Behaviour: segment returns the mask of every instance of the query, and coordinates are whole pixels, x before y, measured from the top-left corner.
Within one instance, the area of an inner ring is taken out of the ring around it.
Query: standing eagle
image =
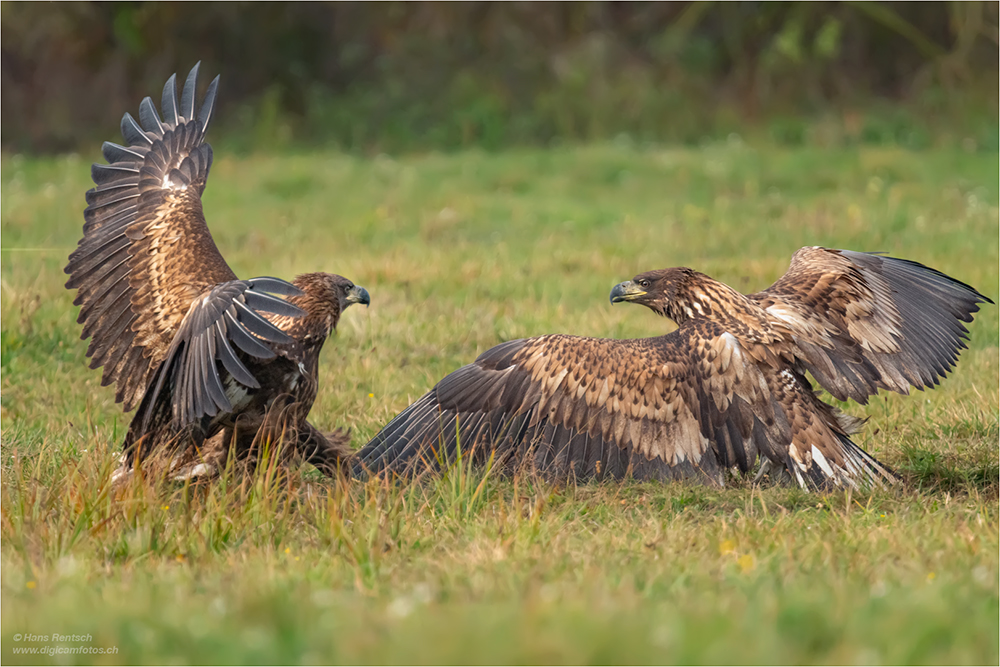
[[[324,341],[334,331],[343,310],[353,303],[369,303],[368,292],[340,275],[308,272],[290,283],[271,277],[239,280],[218,251],[206,224],[201,200],[214,154],[204,139],[213,111],[219,77],[211,83],[199,112],[194,109],[198,64],[186,79],[179,102],[174,75],[164,84],[161,118],[149,96],[140,103],[138,123],[126,112],[120,125],[126,145],[102,144],[107,165],[93,164],[91,173],[96,187],[88,191],[83,238],[68,259],[66,288],[79,290],[73,304],[81,306],[82,338],[92,337],[87,353],[91,368],[104,367],[102,385],[117,383],[116,399],[128,411],[138,406],[123,443],[126,468],[152,453],[194,456],[206,439],[248,447],[268,417],[279,413],[297,448],[328,470],[348,449],[345,432],[325,436],[305,421],[317,393],[318,358]]]
[[[810,247],[796,251],[786,274],[765,291],[746,295],[687,267],[646,272],[614,287],[610,301],[639,303],[678,323],[678,330],[652,339],[615,340],[552,335],[507,342],[486,351],[475,362],[452,373],[394,419],[361,450],[354,471],[410,473],[452,461],[460,449],[481,462],[490,456],[506,467],[528,464],[549,476],[585,478],[602,476],[665,479],[691,478],[721,485],[728,467],[747,473],[759,458],[785,469],[803,487],[880,485],[893,482],[896,476],[849,439],[861,423],[820,400],[806,376],[807,371],[836,398],[864,403],[881,388],[903,393],[936,385],[954,365],[968,333],[965,327],[982,302],[993,302],[969,286],[916,262],[857,252]]]

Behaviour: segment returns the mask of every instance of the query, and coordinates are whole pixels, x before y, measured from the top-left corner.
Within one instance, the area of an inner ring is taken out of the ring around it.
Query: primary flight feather
[[[748,472],[759,458],[784,468],[803,487],[878,485],[893,482],[894,474],[849,439],[860,423],[819,399],[805,373],[838,398],[864,402],[881,388],[903,393],[936,385],[954,366],[979,303],[992,302],[971,287],[916,262],[857,252],[810,247],[795,252],[788,272],[766,291],[745,295],[688,267],[648,272],[615,286],[610,301],[639,303],[676,322],[680,328],[664,336],[630,341],[551,335],[503,343],[448,376],[389,423],[360,451],[354,473],[389,471],[406,474],[447,465],[459,452],[506,467],[529,465],[551,476],[695,479],[721,485],[727,468]]]
[[[178,99],[175,76],[171,76],[162,90],[162,118],[148,96],[139,106],[139,122],[126,112],[120,124],[125,145],[104,142],[103,153],[109,164],[94,164],[91,172],[96,187],[87,192],[84,234],[64,271],[71,276],[66,286],[75,290],[83,338],[92,337],[87,353],[93,368],[104,367],[102,385],[117,384],[116,398],[127,411],[139,406],[126,435],[124,449],[128,466],[141,456],[165,450],[195,455],[206,438],[250,446],[276,399],[297,407],[288,417],[288,425],[309,451],[323,447],[341,452],[347,447],[342,436],[319,443],[325,436],[304,421],[316,396],[317,363],[320,349],[347,305],[370,301],[367,292],[341,276],[325,273],[304,274],[291,283],[269,276],[240,281],[222,257],[205,222],[201,198],[212,162],[212,149],[204,140],[213,112],[219,78],[213,79],[197,112],[195,100],[199,65],[194,65]]]

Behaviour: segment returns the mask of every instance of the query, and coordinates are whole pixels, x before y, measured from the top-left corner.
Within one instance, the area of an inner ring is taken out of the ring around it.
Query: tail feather
[[[798,447],[793,444],[789,449],[786,466],[798,484],[803,488],[827,489],[831,487],[858,489],[865,487],[873,488],[888,487],[898,482],[899,478],[892,469],[878,461],[853,442],[846,434],[837,433],[836,457],[825,455],[822,450],[827,449],[829,454],[829,443],[824,443],[823,448],[812,445],[808,451],[800,452]]]

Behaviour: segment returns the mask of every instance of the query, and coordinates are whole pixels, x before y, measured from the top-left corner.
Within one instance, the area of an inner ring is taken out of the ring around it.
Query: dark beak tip
[[[625,300],[626,291],[624,287],[625,283],[620,283],[615,285],[611,291],[609,298],[611,305]]]
[[[370,296],[367,290],[360,286],[356,286],[352,288],[348,297],[348,303],[355,303],[364,304],[367,308],[370,304]]]
[[[610,300],[612,304],[620,302],[630,302],[647,293],[638,287],[631,281],[625,281],[615,286],[610,293]]]

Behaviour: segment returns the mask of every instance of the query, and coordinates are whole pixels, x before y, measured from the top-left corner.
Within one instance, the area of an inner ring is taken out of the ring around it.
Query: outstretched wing
[[[754,463],[763,440],[783,441],[765,378],[734,337],[709,321],[698,321],[658,339],[610,340],[555,335],[508,342],[486,352],[475,362],[454,372],[393,420],[360,453],[354,472],[416,469],[450,460],[459,448],[517,463],[532,462],[541,470],[559,475],[624,477],[629,472],[638,478],[699,478],[719,483],[722,467],[737,466],[746,472]]]
[[[953,368],[969,334],[963,323],[971,322],[980,302],[993,302],[969,286],[917,262],[858,252],[808,247],[797,250],[785,275],[765,291],[751,295],[789,334],[795,346],[793,353],[822,386],[841,401],[851,398],[864,404],[880,388],[908,394],[910,385],[922,389],[934,386]]]
[[[203,217],[201,199],[212,160],[211,147],[203,141],[212,113],[219,78],[211,83],[199,113],[194,113],[198,65],[189,74],[178,102],[174,75],[167,81],[163,91],[161,120],[150,98],[141,101],[138,123],[126,112],[121,125],[126,147],[106,142],[102,149],[108,165],[92,165],[92,177],[97,187],[87,192],[84,233],[65,270],[71,276],[66,287],[79,290],[73,304],[82,306],[78,321],[83,325],[82,338],[93,337],[86,355],[92,357],[91,368],[104,367],[102,386],[117,381],[116,399],[129,411],[143,395],[195,299],[202,298],[214,285],[237,279],[216,247]]]

